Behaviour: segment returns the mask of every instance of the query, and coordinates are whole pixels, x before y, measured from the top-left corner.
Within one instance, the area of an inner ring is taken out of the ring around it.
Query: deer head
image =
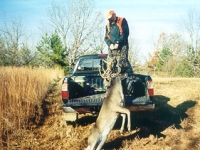
[[[112,79],[116,78],[120,73],[121,72],[121,68],[119,67],[118,66],[118,71],[115,73],[114,74],[113,61],[115,61],[115,58],[109,58],[107,61],[103,60],[105,64],[106,62],[107,66],[107,70],[104,69],[106,68],[102,68],[103,72],[99,69],[100,76],[104,79],[104,86],[107,87],[105,88],[110,87]]]

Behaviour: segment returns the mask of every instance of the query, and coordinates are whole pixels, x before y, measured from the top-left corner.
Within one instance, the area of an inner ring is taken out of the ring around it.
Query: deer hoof
[[[123,135],[123,131],[120,131],[120,134]]]

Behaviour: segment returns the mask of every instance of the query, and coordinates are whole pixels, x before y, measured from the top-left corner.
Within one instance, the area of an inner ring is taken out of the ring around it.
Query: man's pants
[[[108,55],[108,59],[111,58],[116,58],[117,62],[115,62],[114,66],[113,64],[115,72],[117,72],[118,66],[121,68],[121,73],[126,73],[126,72],[128,65],[128,46],[123,46],[121,50],[120,49],[118,50],[110,50],[109,48]],[[123,94],[126,95],[127,93],[126,79],[124,79],[123,78],[122,83]]]
[[[125,73],[128,65],[128,46],[123,46],[122,49],[114,50],[110,50],[109,48],[108,55],[108,59],[111,58],[116,58],[117,61],[115,65],[113,66],[118,67],[118,66],[121,67],[121,73]]]

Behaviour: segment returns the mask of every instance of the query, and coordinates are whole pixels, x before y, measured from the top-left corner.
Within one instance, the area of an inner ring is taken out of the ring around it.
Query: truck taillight
[[[154,96],[154,92],[153,81],[152,80],[148,80],[148,90],[149,96]]]
[[[67,98],[69,97],[68,88],[68,83],[67,82],[63,82],[62,85],[62,98],[66,99]]]
[[[99,54],[98,57],[106,57],[108,55],[106,54]]]

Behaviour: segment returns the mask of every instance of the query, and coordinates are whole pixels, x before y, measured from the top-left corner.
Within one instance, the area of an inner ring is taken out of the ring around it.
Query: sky
[[[129,27],[130,32],[132,36],[137,42],[140,49],[140,55],[147,56],[147,53],[153,53],[154,48],[153,45],[158,39],[160,33],[163,32],[170,34],[179,31],[179,24],[183,18],[186,18],[190,10],[197,10],[200,14],[200,0],[95,0],[96,4],[95,9],[105,14],[106,11],[111,9],[115,11],[117,16],[124,17],[128,21]],[[35,35],[39,34],[39,27],[42,21],[43,23],[47,18],[47,11],[51,5],[52,0],[0,0],[0,27],[4,21],[4,16],[10,16],[14,17],[20,15],[22,19],[28,33]],[[65,2],[68,0],[53,0],[56,1]],[[105,17],[105,26],[107,21]]]

